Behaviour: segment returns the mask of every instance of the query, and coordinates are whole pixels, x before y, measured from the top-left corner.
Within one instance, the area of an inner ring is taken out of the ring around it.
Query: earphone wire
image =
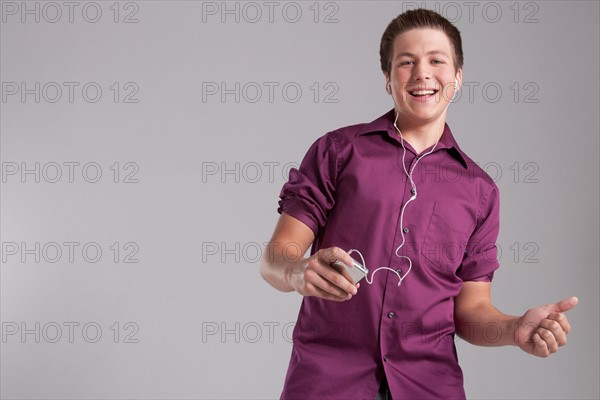
[[[403,218],[406,207],[409,203],[417,198],[417,188],[412,177],[414,171],[419,161],[426,156],[432,153],[443,135],[443,131],[438,136],[435,143],[429,151],[417,158],[415,162],[410,169],[410,173],[407,171],[405,163],[406,148],[404,145],[404,141],[402,133],[397,126],[397,122],[399,114],[395,100],[392,93],[390,93],[394,102],[396,116],[393,124],[400,136],[403,149],[402,165],[405,173],[409,179],[411,186],[411,191],[412,195],[401,208],[399,225],[402,238],[402,243],[396,248],[395,255],[399,258],[405,258],[409,263],[407,271],[402,276],[397,270],[383,266],[377,268],[372,272],[370,281],[369,278],[369,271],[364,258],[358,249],[352,249],[348,251],[349,255],[355,252],[360,256],[363,266],[368,269],[365,278],[368,284],[372,284],[374,280],[374,276],[376,272],[382,269],[386,269],[391,271],[397,275],[399,279],[398,285],[399,287],[410,272],[412,268],[412,261],[410,257],[398,254],[399,250],[405,245],[405,238],[403,228]],[[450,104],[455,99],[458,83],[458,82],[455,78],[455,88],[453,96],[443,111],[446,112]],[[437,130],[440,130],[440,123],[438,123]],[[391,91],[391,82],[389,85]]]

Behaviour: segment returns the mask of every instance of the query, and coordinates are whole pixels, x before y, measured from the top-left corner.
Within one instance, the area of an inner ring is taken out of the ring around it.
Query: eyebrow
[[[444,56],[449,57],[447,53],[443,51],[439,50],[433,50],[426,53],[427,55],[440,54]],[[402,57],[403,56],[412,57],[416,56],[413,54],[408,52],[404,52],[399,54],[394,58]]]

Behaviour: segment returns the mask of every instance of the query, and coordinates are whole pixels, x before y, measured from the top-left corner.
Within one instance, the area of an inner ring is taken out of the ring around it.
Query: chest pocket
[[[450,222],[448,215],[444,215],[437,202],[436,202],[420,251],[426,265],[430,268],[446,274],[454,275],[462,262],[471,232],[464,232],[456,229],[457,224]]]

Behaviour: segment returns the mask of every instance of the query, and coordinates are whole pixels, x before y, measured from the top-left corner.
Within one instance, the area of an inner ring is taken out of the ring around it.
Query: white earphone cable
[[[405,162],[406,148],[404,145],[404,141],[403,136],[400,130],[397,126],[397,122],[399,115],[398,111],[396,110],[396,116],[393,124],[400,136],[403,149],[402,165],[405,173],[409,179],[411,186],[411,191],[412,195],[406,203],[402,206],[399,223],[400,231],[402,238],[402,243],[396,248],[395,255],[400,258],[405,258],[408,262],[408,268],[402,276],[397,270],[383,266],[377,268],[372,272],[370,281],[369,278],[369,271],[364,258],[358,249],[352,249],[348,251],[348,254],[355,252],[359,254],[363,266],[368,269],[365,278],[368,284],[373,284],[374,275],[378,270],[385,269],[389,270],[396,274],[399,279],[398,285],[399,287],[410,272],[412,268],[412,261],[410,257],[398,254],[399,250],[405,245],[405,238],[403,228],[403,223],[404,211],[409,203],[417,198],[417,188],[412,176],[416,166],[420,160],[434,151],[443,133],[443,131],[437,138],[435,143],[429,151],[417,158],[415,162],[410,169],[410,173],[406,170]],[[455,80],[455,90],[452,98],[448,103],[444,111],[445,112],[455,97],[458,84],[458,80]],[[392,93],[392,98],[396,107],[396,103]],[[438,132],[441,124],[438,123]],[[390,93],[391,91],[391,83],[390,85]]]

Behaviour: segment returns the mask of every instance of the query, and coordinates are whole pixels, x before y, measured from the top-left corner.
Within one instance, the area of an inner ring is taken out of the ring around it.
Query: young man
[[[437,13],[423,9],[404,12],[391,22],[382,36],[380,55],[387,90],[396,107],[370,123],[349,126],[327,133],[312,144],[298,169],[291,170],[288,182],[282,188],[278,211],[281,215],[269,245],[261,261],[261,275],[279,291],[295,291],[304,296],[293,335],[293,349],[281,398],[286,399],[464,398],[463,379],[454,344],[455,333],[473,344],[485,346],[515,345],[533,355],[546,357],[565,344],[570,327],[564,312],[577,305],[577,297],[530,309],[521,317],[503,314],[490,303],[490,284],[498,264],[495,245],[499,230],[499,191],[492,179],[459,148],[445,120],[448,106],[462,82],[463,55],[460,33],[451,23]],[[359,249],[369,271],[365,279],[356,284],[346,270],[333,265],[337,260],[352,266],[351,249]],[[311,257],[303,256],[312,243]]]

